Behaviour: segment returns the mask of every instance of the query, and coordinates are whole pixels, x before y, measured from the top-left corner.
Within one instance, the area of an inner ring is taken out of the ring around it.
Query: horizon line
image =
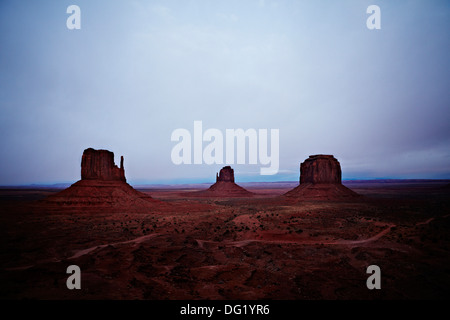
[[[342,182],[361,181],[367,181],[365,182],[374,181],[388,181],[393,182],[398,181],[421,182],[419,181],[440,182],[445,182],[450,181],[450,178],[351,178],[347,179],[342,179]],[[163,186],[165,185],[170,186],[177,185],[181,186],[186,185],[192,185],[211,184],[215,183],[210,181],[198,182],[149,182],[127,181],[127,183],[133,186]],[[0,188],[13,188],[36,187],[52,187],[66,185],[71,185],[82,179],[72,182],[39,183],[19,184],[0,184]],[[264,184],[287,183],[299,183],[299,180],[281,180],[277,181],[249,181],[235,182],[238,184]]]

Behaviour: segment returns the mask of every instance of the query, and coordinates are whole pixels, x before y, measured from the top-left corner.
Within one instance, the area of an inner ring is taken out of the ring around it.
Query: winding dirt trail
[[[231,241],[217,242],[205,240],[196,239],[197,242],[200,248],[203,248],[205,243],[221,244],[227,246],[242,247],[254,242],[270,244],[289,244],[312,245],[355,245],[364,244],[370,242],[375,241],[379,239],[391,231],[392,228],[396,226],[395,224],[389,224],[386,229],[371,237],[366,239],[354,240],[345,240],[341,239],[337,240],[322,241],[298,240],[269,240],[253,239],[249,239],[237,241]]]
[[[273,244],[289,244],[312,245],[346,245],[348,246],[364,244],[378,240],[390,232],[392,228],[396,226],[395,224],[388,224],[385,229],[370,238],[357,240],[346,240],[342,239],[325,241],[303,241],[299,240],[295,241],[291,240],[272,240],[250,239],[235,241],[227,241],[219,242],[207,240],[195,239],[200,248],[204,248],[204,244],[206,243],[229,246],[242,247],[255,242]],[[77,251],[70,257],[65,259],[71,260],[79,258],[96,250],[111,246],[130,244],[139,244],[161,235],[161,233],[155,233],[136,238],[130,240],[100,245]],[[5,268],[4,271],[23,270],[32,268],[39,264],[60,262],[64,259],[51,258],[51,259],[42,260],[37,262],[33,265],[9,268]],[[433,217],[421,222],[416,223],[415,226],[428,224],[437,218]],[[450,213],[447,215],[441,217],[446,218],[450,217]]]
[[[115,246],[125,244],[139,244],[160,235],[160,233],[155,233],[153,234],[147,235],[139,237],[135,239],[119,242],[101,245],[96,246],[89,248],[77,251],[74,255],[68,258],[69,260],[71,259],[75,259],[87,254],[95,250],[103,248],[110,246]]]
[[[110,246],[114,246],[126,244],[139,244],[149,240],[157,236],[161,235],[161,233],[156,233],[152,234],[143,236],[130,240],[120,242],[104,244],[105,245],[100,245],[81,250],[75,252],[71,257],[67,258],[69,260],[78,258],[82,256],[90,253],[98,249],[101,249]],[[64,259],[51,258],[53,259],[48,259],[37,261],[35,264],[26,266],[16,267],[10,268],[6,268],[3,270],[7,271],[24,270],[32,268],[40,264],[61,262]]]
[[[196,239],[197,242],[200,248],[203,248],[205,243],[218,244],[229,246],[242,247],[254,242],[264,243],[281,244],[289,244],[312,245],[346,245],[348,246],[364,244],[375,241],[381,238],[391,231],[392,228],[397,226],[394,224],[388,224],[385,229],[370,238],[357,240],[344,240],[344,239],[324,241],[312,241],[308,240],[304,241],[300,240],[272,240],[250,239],[243,240],[237,241],[231,241],[217,242],[213,241]],[[428,224],[433,221],[438,217],[432,217],[425,221],[416,223],[415,226],[424,225]],[[441,217],[446,218],[450,217],[450,213],[447,215]]]
[[[427,220],[423,222],[416,223],[416,226],[429,224],[432,221],[436,219],[436,217],[431,217],[433,218],[430,218]],[[446,218],[450,217],[450,214],[442,216],[442,218]]]

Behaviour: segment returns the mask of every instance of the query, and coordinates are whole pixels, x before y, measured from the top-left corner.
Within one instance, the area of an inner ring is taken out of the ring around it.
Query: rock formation
[[[216,172],[216,182],[235,182],[234,177],[234,171],[230,166],[226,166],[222,168],[218,174]]]
[[[341,184],[341,170],[340,163],[331,155],[312,155],[302,163],[300,167],[300,184],[305,183],[328,183]]]
[[[106,150],[95,150],[91,148],[85,150],[82,157],[81,168],[81,180],[94,180],[117,181],[122,181],[126,182],[123,164],[123,156],[121,157],[121,161],[120,168],[117,167],[114,162],[114,153]]]
[[[243,188],[235,183],[234,170],[229,166],[224,166],[217,175],[216,172],[216,183],[212,185],[209,189],[197,192],[190,193],[185,195],[191,196],[208,197],[250,197],[254,195],[253,193]]]
[[[313,155],[300,164],[300,185],[285,194],[285,196],[302,200],[335,200],[349,198],[359,197],[359,195],[343,185],[342,186],[341,178],[342,174],[340,164],[332,155]]]
[[[88,207],[126,208],[132,210],[138,208],[145,208],[151,203],[160,202],[153,199],[149,196],[132,188],[126,181],[123,162],[125,162],[122,155],[121,160],[120,169],[114,162],[114,153],[106,150],[96,150],[89,148],[84,151],[81,163],[81,180],[75,183],[68,188],[54,195],[48,197],[45,201],[47,203],[61,206]]]

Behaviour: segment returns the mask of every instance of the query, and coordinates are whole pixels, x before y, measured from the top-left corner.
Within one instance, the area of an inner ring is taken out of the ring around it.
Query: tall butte
[[[45,202],[52,204],[68,206],[105,207],[134,208],[146,207],[152,202],[160,202],[147,195],[134,189],[126,182],[123,155],[121,158],[120,168],[114,162],[114,153],[107,150],[96,150],[88,147],[83,153],[81,163],[81,180],[75,183],[68,188],[58,193],[48,197]]]
[[[230,166],[226,166],[221,169],[219,173],[216,173],[216,183],[212,184],[209,189],[197,192],[191,193],[188,195],[193,196],[218,197],[250,197],[254,195],[253,193],[236,184],[235,182],[234,171]]]
[[[343,185],[341,179],[342,175],[340,163],[333,155],[312,155],[300,165],[300,185],[286,193],[285,196],[291,198],[295,198],[299,200],[335,200],[360,197],[359,195]]]
[[[124,160],[123,156],[121,156],[120,168],[117,167],[114,162],[114,153],[106,150],[96,150],[89,148],[84,151],[82,156],[81,169],[81,180],[92,180],[115,181],[121,181],[126,182],[123,164]]]

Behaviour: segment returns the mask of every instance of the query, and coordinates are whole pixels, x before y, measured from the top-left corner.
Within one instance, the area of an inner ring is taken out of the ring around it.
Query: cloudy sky
[[[194,121],[202,121],[204,130],[214,128],[224,133],[226,129],[279,129],[279,173],[271,176],[260,176],[261,165],[234,165],[237,181],[266,181],[299,180],[299,163],[312,154],[333,154],[341,163],[344,178],[450,178],[450,60],[450,1],[422,1],[344,0],[340,1],[250,0],[61,1],[0,1],[0,154],[1,158],[0,185],[73,182],[80,178],[80,163],[83,150],[89,147],[114,151],[117,164],[122,154],[125,158],[126,177],[132,183],[161,183],[210,182],[223,164],[174,165],[170,153],[176,142],[171,141],[171,133],[178,128],[184,128],[193,133]],[[68,30],[66,8],[73,3],[81,7],[81,30]],[[381,30],[369,30],[366,25],[368,6],[373,4],[381,7]]]

